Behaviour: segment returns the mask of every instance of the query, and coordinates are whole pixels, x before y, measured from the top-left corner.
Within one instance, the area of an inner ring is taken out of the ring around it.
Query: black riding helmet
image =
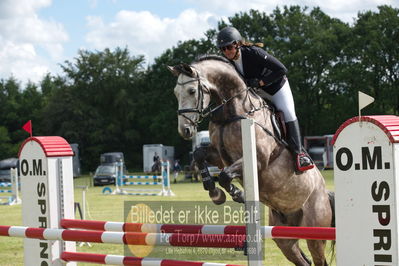
[[[220,48],[227,46],[235,42],[241,41],[242,39],[241,35],[237,29],[229,26],[224,28],[218,33],[217,40],[217,47]]]

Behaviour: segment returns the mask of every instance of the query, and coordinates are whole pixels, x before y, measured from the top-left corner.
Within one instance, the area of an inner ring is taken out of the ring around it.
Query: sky
[[[60,64],[64,64],[66,60],[73,61],[80,49],[92,51],[100,51],[106,48],[127,47],[133,56],[144,55],[146,60],[146,64],[150,64],[167,49],[176,46],[179,41],[202,38],[208,29],[216,28],[219,21],[224,20],[228,22],[227,18],[237,13],[254,9],[270,14],[277,6],[292,5],[306,6],[310,8],[318,6],[329,16],[338,18],[344,22],[351,23],[356,19],[358,13],[370,10],[377,11],[377,6],[386,4],[399,9],[399,0],[273,0],[140,0],[0,0],[0,79],[7,79],[12,76],[22,83],[32,82],[37,83],[48,73],[55,75],[62,74]]]

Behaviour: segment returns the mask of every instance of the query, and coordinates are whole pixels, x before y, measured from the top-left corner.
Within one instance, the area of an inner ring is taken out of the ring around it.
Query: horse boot
[[[298,120],[293,120],[295,121],[286,122],[287,134],[288,132],[287,141],[289,145],[289,147],[294,156],[295,168],[296,174],[300,174],[307,170],[311,169],[315,166],[312,160],[308,154],[302,150],[301,135]]]
[[[199,148],[194,151],[193,156],[196,163],[200,171],[202,179],[204,189],[208,191],[209,191],[209,195],[213,202],[217,205],[223,204],[226,200],[226,196],[224,192],[220,189],[215,186],[215,183],[212,177],[209,172],[205,159],[206,155],[206,151],[202,148]]]
[[[232,178],[224,171],[222,171],[219,175],[219,183],[231,196],[233,200],[239,203],[245,203],[244,194],[245,193],[233,184],[230,182],[232,182]]]

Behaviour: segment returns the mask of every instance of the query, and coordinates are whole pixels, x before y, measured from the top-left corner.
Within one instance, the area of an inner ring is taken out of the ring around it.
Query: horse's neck
[[[219,103],[228,102],[225,111],[227,116],[238,115],[244,115],[253,110],[261,107],[263,100],[257,95],[252,92],[247,90],[246,84],[235,70],[223,64],[214,64],[210,65],[204,65],[206,66],[202,71],[206,72],[207,80],[213,83],[211,96],[215,102]]]
[[[221,89],[219,93],[218,92],[219,97],[218,101],[222,102],[227,100],[228,109],[234,113],[238,115],[246,114],[255,108],[259,108],[263,105],[263,100],[257,95],[248,90],[247,90],[245,84],[241,87],[237,87],[234,89]]]

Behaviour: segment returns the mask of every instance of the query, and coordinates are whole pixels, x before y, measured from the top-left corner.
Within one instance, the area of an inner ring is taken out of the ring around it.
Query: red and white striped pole
[[[93,230],[104,231],[127,232],[158,233],[169,233],[192,234],[215,234],[238,235],[246,235],[246,227],[237,225],[188,225],[166,224],[131,223],[100,221],[83,220],[63,219],[61,222],[61,227],[65,228],[69,228]],[[328,240],[335,240],[335,228],[319,227],[298,227],[276,226],[262,226],[261,231],[263,238],[292,238],[305,239]]]
[[[71,261],[80,262],[84,262],[101,264],[122,265],[148,266],[242,266],[238,265],[217,263],[202,262],[186,261],[172,260],[168,259],[146,258],[124,256],[110,255],[88,253],[70,252],[63,252],[61,255],[61,259],[67,262]]]
[[[201,234],[163,233],[149,233],[127,232],[88,231],[82,230],[55,229],[49,228],[33,228],[18,226],[0,226],[0,236],[4,236],[28,238],[32,238],[46,240],[76,241],[102,243],[107,243],[131,245],[173,246],[179,246],[184,247],[188,246],[193,247],[237,248],[243,248],[246,235],[229,235]]]

